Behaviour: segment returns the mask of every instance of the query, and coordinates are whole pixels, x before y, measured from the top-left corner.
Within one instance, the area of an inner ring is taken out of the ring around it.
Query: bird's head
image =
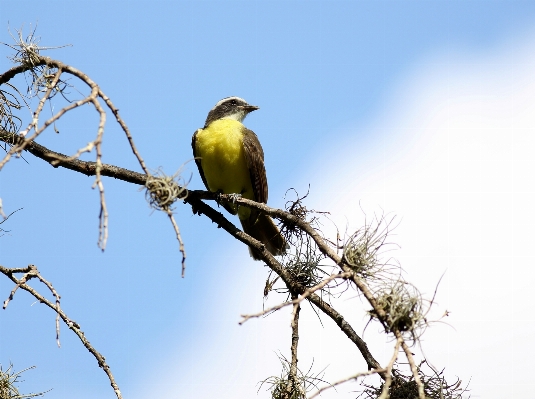
[[[210,110],[205,123],[205,127],[206,127],[215,120],[226,119],[230,119],[242,122],[247,115],[247,114],[260,108],[249,104],[243,99],[239,97],[228,97],[221,100]]]

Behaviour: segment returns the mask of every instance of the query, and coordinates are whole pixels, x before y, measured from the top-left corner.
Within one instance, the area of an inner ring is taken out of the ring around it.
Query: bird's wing
[[[249,170],[255,201],[263,203],[267,203],[268,197],[268,189],[266,173],[264,163],[264,155],[263,150],[256,134],[251,130],[244,128],[243,144],[247,166]]]
[[[199,172],[200,175],[205,186],[208,191],[209,189],[204,173],[203,172],[203,171],[200,158],[196,152],[196,137],[199,132],[202,129],[199,129],[193,134],[192,139],[192,143],[193,155],[195,159],[195,162],[198,168]]]

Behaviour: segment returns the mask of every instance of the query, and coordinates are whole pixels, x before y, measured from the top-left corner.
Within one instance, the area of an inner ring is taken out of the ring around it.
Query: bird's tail
[[[286,251],[287,245],[286,241],[272,219],[268,216],[264,214],[260,214],[256,220],[252,225],[249,219],[245,220],[241,220],[241,222],[244,232],[264,244],[266,248],[271,254],[275,256],[284,254]],[[258,251],[249,248],[251,257],[256,260],[261,260],[260,255]]]

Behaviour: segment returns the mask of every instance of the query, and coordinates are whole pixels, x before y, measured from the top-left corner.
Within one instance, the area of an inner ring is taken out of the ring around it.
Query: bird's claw
[[[242,195],[237,193],[232,193],[234,194],[229,194],[230,200],[232,201],[233,205],[235,205],[238,199],[242,198]]]

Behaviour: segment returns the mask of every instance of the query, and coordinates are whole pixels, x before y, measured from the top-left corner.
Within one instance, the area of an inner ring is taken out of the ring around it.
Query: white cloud
[[[341,226],[357,227],[363,218],[359,203],[368,214],[382,210],[395,213],[403,219],[393,239],[403,247],[397,255],[409,279],[429,295],[442,273],[446,272],[439,290],[437,312],[452,311],[448,321],[455,329],[440,324],[429,329],[424,337],[424,350],[433,364],[467,381],[470,377],[473,397],[494,397],[529,396],[527,385],[519,385],[518,381],[528,381],[530,333],[535,326],[535,315],[530,305],[535,215],[535,57],[532,50],[535,43],[535,35],[529,35],[519,40],[506,42],[486,54],[440,54],[422,62],[399,86],[381,117],[338,144],[329,153],[337,159],[346,158],[346,165],[314,172],[315,177],[328,185],[329,195],[318,201],[317,208],[331,210]]]

